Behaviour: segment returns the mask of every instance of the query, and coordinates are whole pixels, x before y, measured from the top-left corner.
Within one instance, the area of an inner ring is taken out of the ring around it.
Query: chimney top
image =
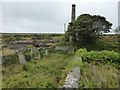
[[[72,7],[75,7],[77,5],[73,4],[72,3]]]

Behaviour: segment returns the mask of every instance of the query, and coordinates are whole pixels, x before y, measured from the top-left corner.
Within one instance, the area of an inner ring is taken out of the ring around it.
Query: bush
[[[119,49],[118,49],[120,45],[119,44],[118,42],[108,41],[103,40],[99,38],[99,39],[96,40],[96,42],[89,44],[85,45],[81,45],[83,44],[78,42],[74,43],[74,47],[75,45],[78,49],[83,48],[85,48],[89,51],[99,50],[97,51],[105,50],[112,51],[113,50],[117,52],[119,52]]]
[[[15,64],[18,63],[19,60],[18,55],[16,52],[15,54],[3,56],[2,59],[2,64],[5,65]]]
[[[45,48],[41,48],[40,47],[39,52],[41,56],[42,58],[45,53]]]
[[[2,48],[7,48],[8,47],[7,44],[2,44]]]
[[[119,62],[119,55],[117,54],[120,54],[114,51],[109,51],[105,50],[101,51],[93,51],[87,52],[86,49],[80,49],[76,51],[76,54],[82,57],[83,61],[89,62],[93,61],[101,63],[114,62]]]
[[[27,48],[33,48],[35,47],[31,45],[27,45]]]
[[[30,62],[32,58],[30,53],[25,53],[24,56],[25,56],[25,60],[29,62],[29,60]]]
[[[37,51],[39,50],[33,50],[33,52],[31,52],[31,49],[27,48],[23,51],[23,55],[24,54],[26,61],[30,62],[29,61],[39,58],[38,57],[38,53],[41,53],[39,54],[43,56],[43,50]]]
[[[49,52],[52,53],[63,54],[67,54],[69,52],[66,50],[60,50],[50,49]]]
[[[84,49],[78,49],[76,52],[76,54],[80,54],[81,56],[85,54],[83,53],[87,53],[87,51],[84,47]]]
[[[23,63],[22,68],[24,71],[28,71],[30,67],[29,64],[24,64]]]

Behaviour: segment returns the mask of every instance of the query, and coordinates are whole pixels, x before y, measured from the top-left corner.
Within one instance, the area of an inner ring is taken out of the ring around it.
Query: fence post
[[[48,48],[46,48],[46,55],[48,55]]]
[[[41,55],[39,49],[38,51],[38,58],[42,59],[41,58]]]
[[[72,42],[72,36],[70,36],[69,40],[70,38],[70,42]]]

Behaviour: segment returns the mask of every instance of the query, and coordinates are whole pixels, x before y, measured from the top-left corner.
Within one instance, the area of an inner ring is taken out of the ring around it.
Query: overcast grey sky
[[[0,9],[2,6],[2,11],[0,16],[0,18],[2,14],[2,31],[0,32],[19,33],[41,33],[63,33],[64,31],[64,23],[68,24],[71,20],[71,6],[74,2],[76,5],[76,13],[77,13],[76,17],[82,14],[88,13],[89,14],[96,15],[100,15],[106,17],[109,22],[113,23],[113,27],[111,28],[115,29],[118,25],[118,1],[120,0],[106,0],[106,3],[105,0],[92,0],[88,2],[83,2],[83,0],[81,0],[81,3],[75,0],[71,2],[67,1],[59,2],[21,2],[2,2],[2,5],[0,2]],[[1,17],[0,19],[1,21]]]

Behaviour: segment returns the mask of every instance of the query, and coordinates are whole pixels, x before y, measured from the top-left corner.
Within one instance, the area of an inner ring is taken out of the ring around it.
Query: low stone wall
[[[75,67],[73,71],[74,72],[69,72],[65,81],[65,83],[63,87],[64,88],[78,88],[80,76],[80,68],[79,67]]]
[[[23,56],[23,52],[22,51],[26,48],[22,48],[18,50],[16,50],[18,53],[19,59],[19,63],[22,64],[26,62],[27,62],[24,55]],[[41,49],[39,48],[28,48],[31,52],[31,54],[34,50],[38,50],[39,51]],[[46,48],[45,54],[48,55],[49,53],[48,54],[48,49]],[[38,54],[38,58],[41,58],[41,54],[39,53]]]
[[[56,45],[55,50],[67,50],[71,48],[69,47],[65,47],[61,46],[57,46]]]
[[[58,46],[57,47],[56,45],[55,50],[59,50],[68,51],[68,53],[74,53],[74,48],[70,47]]]

